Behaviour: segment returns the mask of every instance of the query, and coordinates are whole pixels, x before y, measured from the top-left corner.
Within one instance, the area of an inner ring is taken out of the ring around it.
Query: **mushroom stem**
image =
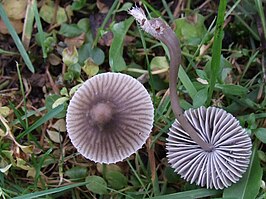
[[[189,122],[183,115],[183,111],[179,104],[179,100],[176,89],[178,72],[179,66],[181,63],[181,50],[179,42],[175,34],[171,28],[164,22],[159,18],[148,20],[145,15],[144,11],[140,8],[134,6],[129,12],[138,22],[143,30],[164,43],[168,47],[170,56],[170,76],[169,80],[170,96],[172,109],[174,113],[176,118],[180,123],[183,128],[189,135],[203,150],[208,151],[213,151],[213,146],[203,140]]]
[[[112,108],[109,104],[100,102],[101,103],[97,103],[93,108],[92,106],[91,112],[91,116],[95,123],[100,126],[107,124],[111,119],[113,114],[113,112]]]
[[[213,147],[208,143],[207,143],[200,137],[196,131],[184,116],[183,111],[178,102],[179,102],[179,98],[177,94],[176,88],[177,82],[177,76],[179,68],[179,66],[181,63],[181,50],[179,42],[175,34],[171,28],[170,27],[165,29],[163,34],[162,34],[157,38],[161,41],[168,47],[170,56],[169,86],[170,92],[170,97],[172,109],[176,118],[180,123],[183,128],[189,135],[203,150],[208,151],[212,151]]]

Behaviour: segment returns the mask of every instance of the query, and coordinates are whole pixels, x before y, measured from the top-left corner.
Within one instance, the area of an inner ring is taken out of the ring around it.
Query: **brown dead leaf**
[[[64,119],[60,119],[56,121],[56,122],[51,126],[59,132],[66,132],[66,123]]]
[[[85,41],[85,33],[82,33],[82,34],[76,37],[70,38],[65,38],[64,42],[69,46],[76,46],[78,48],[82,46]]]
[[[106,13],[110,10],[109,9],[108,5],[105,4],[105,2],[101,0],[97,0],[96,4],[98,8],[100,13]]]
[[[52,53],[50,55],[49,53],[48,59],[49,63],[54,66],[56,66],[60,64],[62,60],[61,59],[61,58],[56,55]]]
[[[13,19],[20,20],[18,19],[22,19],[26,16],[25,15],[27,4],[27,0],[3,0],[2,3],[3,7],[5,10],[8,17]]]
[[[10,21],[12,25],[15,29],[18,34],[20,34],[22,32],[23,28],[23,22],[22,24],[21,20],[16,20],[10,19]],[[4,34],[8,34],[9,33],[3,21],[0,19],[0,33]]]
[[[49,137],[53,142],[57,143],[61,143],[63,141],[63,137],[62,136],[59,132],[51,130],[46,130],[48,135],[49,135]]]

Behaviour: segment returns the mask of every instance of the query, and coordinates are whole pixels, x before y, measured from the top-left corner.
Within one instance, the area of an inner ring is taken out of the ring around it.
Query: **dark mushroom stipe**
[[[134,7],[127,12],[132,15],[138,22],[143,30],[162,42],[168,47],[170,56],[170,69],[169,82],[170,94],[171,106],[176,118],[180,123],[184,129],[197,144],[205,151],[212,151],[214,147],[210,144],[204,141],[202,137],[200,137],[198,133],[184,116],[183,111],[179,104],[179,100],[176,89],[178,72],[179,66],[181,63],[181,50],[179,42],[175,34],[168,24],[167,24],[159,18],[148,20],[145,15],[144,11],[140,8]]]
[[[109,123],[112,118],[113,112],[114,112],[112,107],[107,103],[100,102],[93,106],[91,110],[91,117],[93,121],[94,121],[96,125],[103,126],[103,125]]]
[[[179,42],[175,34],[171,28],[164,22],[160,19],[151,19],[150,21],[150,25],[154,27],[154,29],[159,33],[157,34],[152,36],[161,41],[168,47],[170,56],[170,68],[169,81],[170,97],[172,109],[175,115],[175,116],[182,126],[183,128],[190,136],[203,150],[207,151],[211,151],[213,150],[213,146],[211,144],[207,143],[201,138],[197,132],[184,116],[183,111],[179,104],[179,97],[178,97],[176,89],[179,66],[181,63],[181,50]]]

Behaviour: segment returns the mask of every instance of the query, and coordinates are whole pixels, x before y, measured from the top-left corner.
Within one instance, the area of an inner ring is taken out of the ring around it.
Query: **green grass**
[[[222,42],[224,34],[223,30],[224,18],[226,9],[227,1],[225,0],[221,0],[219,5],[218,12],[217,20],[216,25],[216,29],[214,35],[214,40],[212,50],[211,69],[211,75],[209,85],[208,96],[207,105],[210,105],[215,85],[218,79],[218,76],[221,71],[221,65],[220,67],[221,59],[221,54]]]
[[[130,5],[116,0],[105,14],[96,15],[100,11],[96,4],[82,1],[55,1],[54,7],[63,9],[69,19],[65,24],[48,24],[40,13],[42,6],[38,1],[32,1],[31,12],[34,16],[35,24],[29,19],[25,33],[30,42],[26,52],[19,37],[11,23],[11,19],[4,10],[4,3],[0,3],[0,15],[10,34],[0,36],[0,76],[0,85],[5,84],[0,92],[0,116],[6,118],[0,124],[0,169],[10,167],[5,174],[0,172],[0,198],[8,198],[102,198],[152,198],[156,199],[173,198],[265,198],[265,190],[260,184],[265,177],[264,171],[266,167],[265,142],[266,95],[265,88],[265,52],[261,47],[266,36],[264,1],[239,0],[232,2],[221,0],[219,5],[212,1],[201,4],[197,1],[186,1],[179,14],[187,20],[175,19],[173,4],[163,0],[152,3],[142,0],[142,6],[149,17],[162,17],[172,28],[181,23],[181,30],[175,30],[180,40],[182,51],[182,66],[179,71],[179,82],[177,86],[181,106],[185,109],[201,106],[218,106],[235,115],[251,136],[254,145],[249,169],[239,182],[224,190],[209,190],[187,182],[174,172],[167,162],[165,144],[169,128],[175,119],[171,109],[168,88],[168,75],[164,72],[157,74],[155,69],[151,67],[153,58],[159,56],[168,56],[168,51],[161,43],[143,32],[125,12]],[[93,67],[99,67],[99,73],[113,71],[109,64],[112,57],[114,66],[123,59],[124,64],[122,69],[115,72],[126,73],[140,79],[146,74],[150,77],[143,84],[151,95],[155,111],[153,128],[149,141],[139,151],[122,162],[110,165],[101,165],[83,158],[74,148],[65,129],[65,116],[71,89],[88,78],[82,69],[83,60],[70,67],[63,64],[61,52],[67,45],[76,45],[78,57],[91,57]],[[62,140],[56,142],[46,131],[62,136]],[[196,12],[203,16],[205,22],[198,25],[197,17]],[[62,98],[67,100],[53,109],[53,104]],[[47,51],[46,34],[52,40]],[[13,140],[3,136],[8,129]],[[92,17],[92,13],[96,14],[93,22],[88,19]],[[71,15],[70,8],[75,6],[75,10]],[[8,114],[4,113],[6,107],[10,108]],[[167,63],[159,68],[167,69]],[[57,13],[50,13],[53,17]],[[85,51],[89,45],[89,52]],[[31,73],[36,72],[36,76]]]
[[[33,2],[33,10],[34,16],[37,26],[38,32],[40,36],[40,40],[42,49],[43,57],[44,59],[47,58],[47,53],[45,47],[45,43],[44,45],[45,38],[41,22],[37,6],[37,1],[35,0]]]

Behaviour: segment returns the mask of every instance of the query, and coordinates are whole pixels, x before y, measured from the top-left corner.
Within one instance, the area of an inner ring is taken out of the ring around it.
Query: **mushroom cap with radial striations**
[[[169,136],[166,143],[167,155],[168,160],[172,168],[183,178],[191,183],[195,182],[197,185],[204,186],[208,188],[222,189],[230,186],[232,183],[236,183],[242,176],[242,175],[248,168],[252,145],[251,140],[245,129],[241,127],[238,120],[222,109],[213,107],[205,108],[204,106],[197,109],[190,109],[185,112],[185,116],[192,125],[198,132],[204,141],[213,145],[213,150],[209,152],[205,151],[191,139],[189,135],[184,131],[176,119],[170,129]]]
[[[152,102],[149,94],[145,88],[140,82],[128,75],[110,72],[97,75],[88,80],[79,88],[70,101],[67,111],[66,120],[68,133],[72,143],[77,150],[86,158],[96,162],[109,164],[118,162],[128,157],[142,147],[149,136],[153,125],[153,121],[154,111]]]

